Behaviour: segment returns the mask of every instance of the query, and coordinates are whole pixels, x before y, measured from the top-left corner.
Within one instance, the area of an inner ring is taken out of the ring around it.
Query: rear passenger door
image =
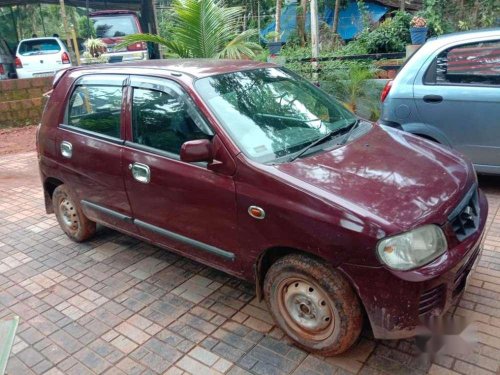
[[[73,88],[67,105],[64,123],[59,126],[58,146],[59,150],[59,159],[65,181],[76,195],[81,204],[86,215],[91,219],[131,233],[137,233],[131,219],[131,211],[125,190],[122,174],[122,146],[124,142],[122,128],[124,100],[123,95],[128,76],[124,75],[87,75],[77,80]]]
[[[436,127],[444,133],[450,141],[453,147],[466,155],[478,166],[480,171],[487,171],[487,167],[500,166],[500,72],[498,68],[500,64],[500,40],[491,40],[478,42],[465,42],[448,46],[437,52],[426,69],[422,69],[415,81],[414,96],[419,114],[425,123]]]

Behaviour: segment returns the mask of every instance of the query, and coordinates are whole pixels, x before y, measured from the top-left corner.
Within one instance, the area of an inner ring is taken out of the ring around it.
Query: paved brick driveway
[[[0,317],[16,314],[22,318],[8,368],[8,374],[157,374],[197,374],[223,373],[230,374],[395,374],[498,374],[500,344],[500,178],[481,179],[481,185],[487,191],[490,202],[490,215],[487,235],[482,256],[457,313],[476,321],[478,343],[473,354],[441,357],[432,364],[418,353],[413,341],[374,341],[367,329],[359,344],[344,356],[326,359],[308,354],[287,343],[262,304],[255,300],[252,286],[214,270],[102,227],[93,241],[81,245],[70,242],[59,228],[54,217],[45,214],[34,153],[0,157]]]

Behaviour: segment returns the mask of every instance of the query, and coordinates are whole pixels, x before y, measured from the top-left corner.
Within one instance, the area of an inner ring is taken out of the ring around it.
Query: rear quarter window
[[[71,96],[68,107],[67,124],[68,125],[88,131],[115,138],[120,138],[121,107],[122,101],[122,86],[82,85],[76,87]]]
[[[496,86],[500,85],[500,40],[495,40],[461,45],[450,48],[440,53],[430,66],[424,79],[425,83],[447,85],[491,85]]]
[[[20,55],[25,56],[45,54],[50,54],[57,53],[61,51],[61,47],[57,41],[53,39],[39,39],[33,40],[22,41],[19,46],[18,50]]]

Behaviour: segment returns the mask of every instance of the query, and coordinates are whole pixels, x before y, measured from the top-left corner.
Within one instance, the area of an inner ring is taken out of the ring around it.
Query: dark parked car
[[[0,38],[0,80],[7,79],[15,77],[14,58],[10,50],[8,45],[5,40]]]
[[[380,122],[418,135],[455,149],[471,159],[478,173],[500,174],[500,28],[487,30],[464,32],[445,35],[428,40],[410,59],[401,70],[393,81],[389,81],[382,95],[382,113]]]
[[[142,33],[141,25],[135,12],[127,10],[105,10],[103,11],[97,11],[90,13],[89,18],[92,23],[97,38],[100,38],[106,45],[106,53],[102,54],[107,57],[111,61],[117,60],[122,61],[126,61],[147,60],[149,57],[147,44],[143,42],[139,42],[131,44],[126,47],[118,48],[116,46],[123,41],[123,37],[132,34]]]
[[[74,241],[83,241],[93,236],[99,223],[189,257],[255,283],[258,297],[264,297],[278,325],[301,347],[327,355],[338,354],[349,348],[359,336],[365,311],[376,338],[400,338],[412,336],[424,317],[444,313],[463,292],[471,268],[479,253],[488,209],[486,198],[479,189],[472,165],[450,150],[410,134],[360,120],[311,83],[275,65],[247,61],[159,60],[140,63],[70,69],[58,74],[38,132],[38,151],[47,212],[54,212],[63,230]]]

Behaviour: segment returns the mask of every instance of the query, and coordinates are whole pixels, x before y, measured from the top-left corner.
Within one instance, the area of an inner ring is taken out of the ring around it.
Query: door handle
[[[423,101],[427,103],[439,103],[443,101],[443,97],[439,95],[426,95],[423,97]]]
[[[60,145],[60,150],[61,154],[64,158],[68,158],[68,159],[72,157],[72,145],[70,142],[66,141],[62,141]]]
[[[137,181],[143,183],[149,183],[150,181],[150,167],[144,164],[135,162],[130,164],[128,166],[132,173],[133,178]]]

